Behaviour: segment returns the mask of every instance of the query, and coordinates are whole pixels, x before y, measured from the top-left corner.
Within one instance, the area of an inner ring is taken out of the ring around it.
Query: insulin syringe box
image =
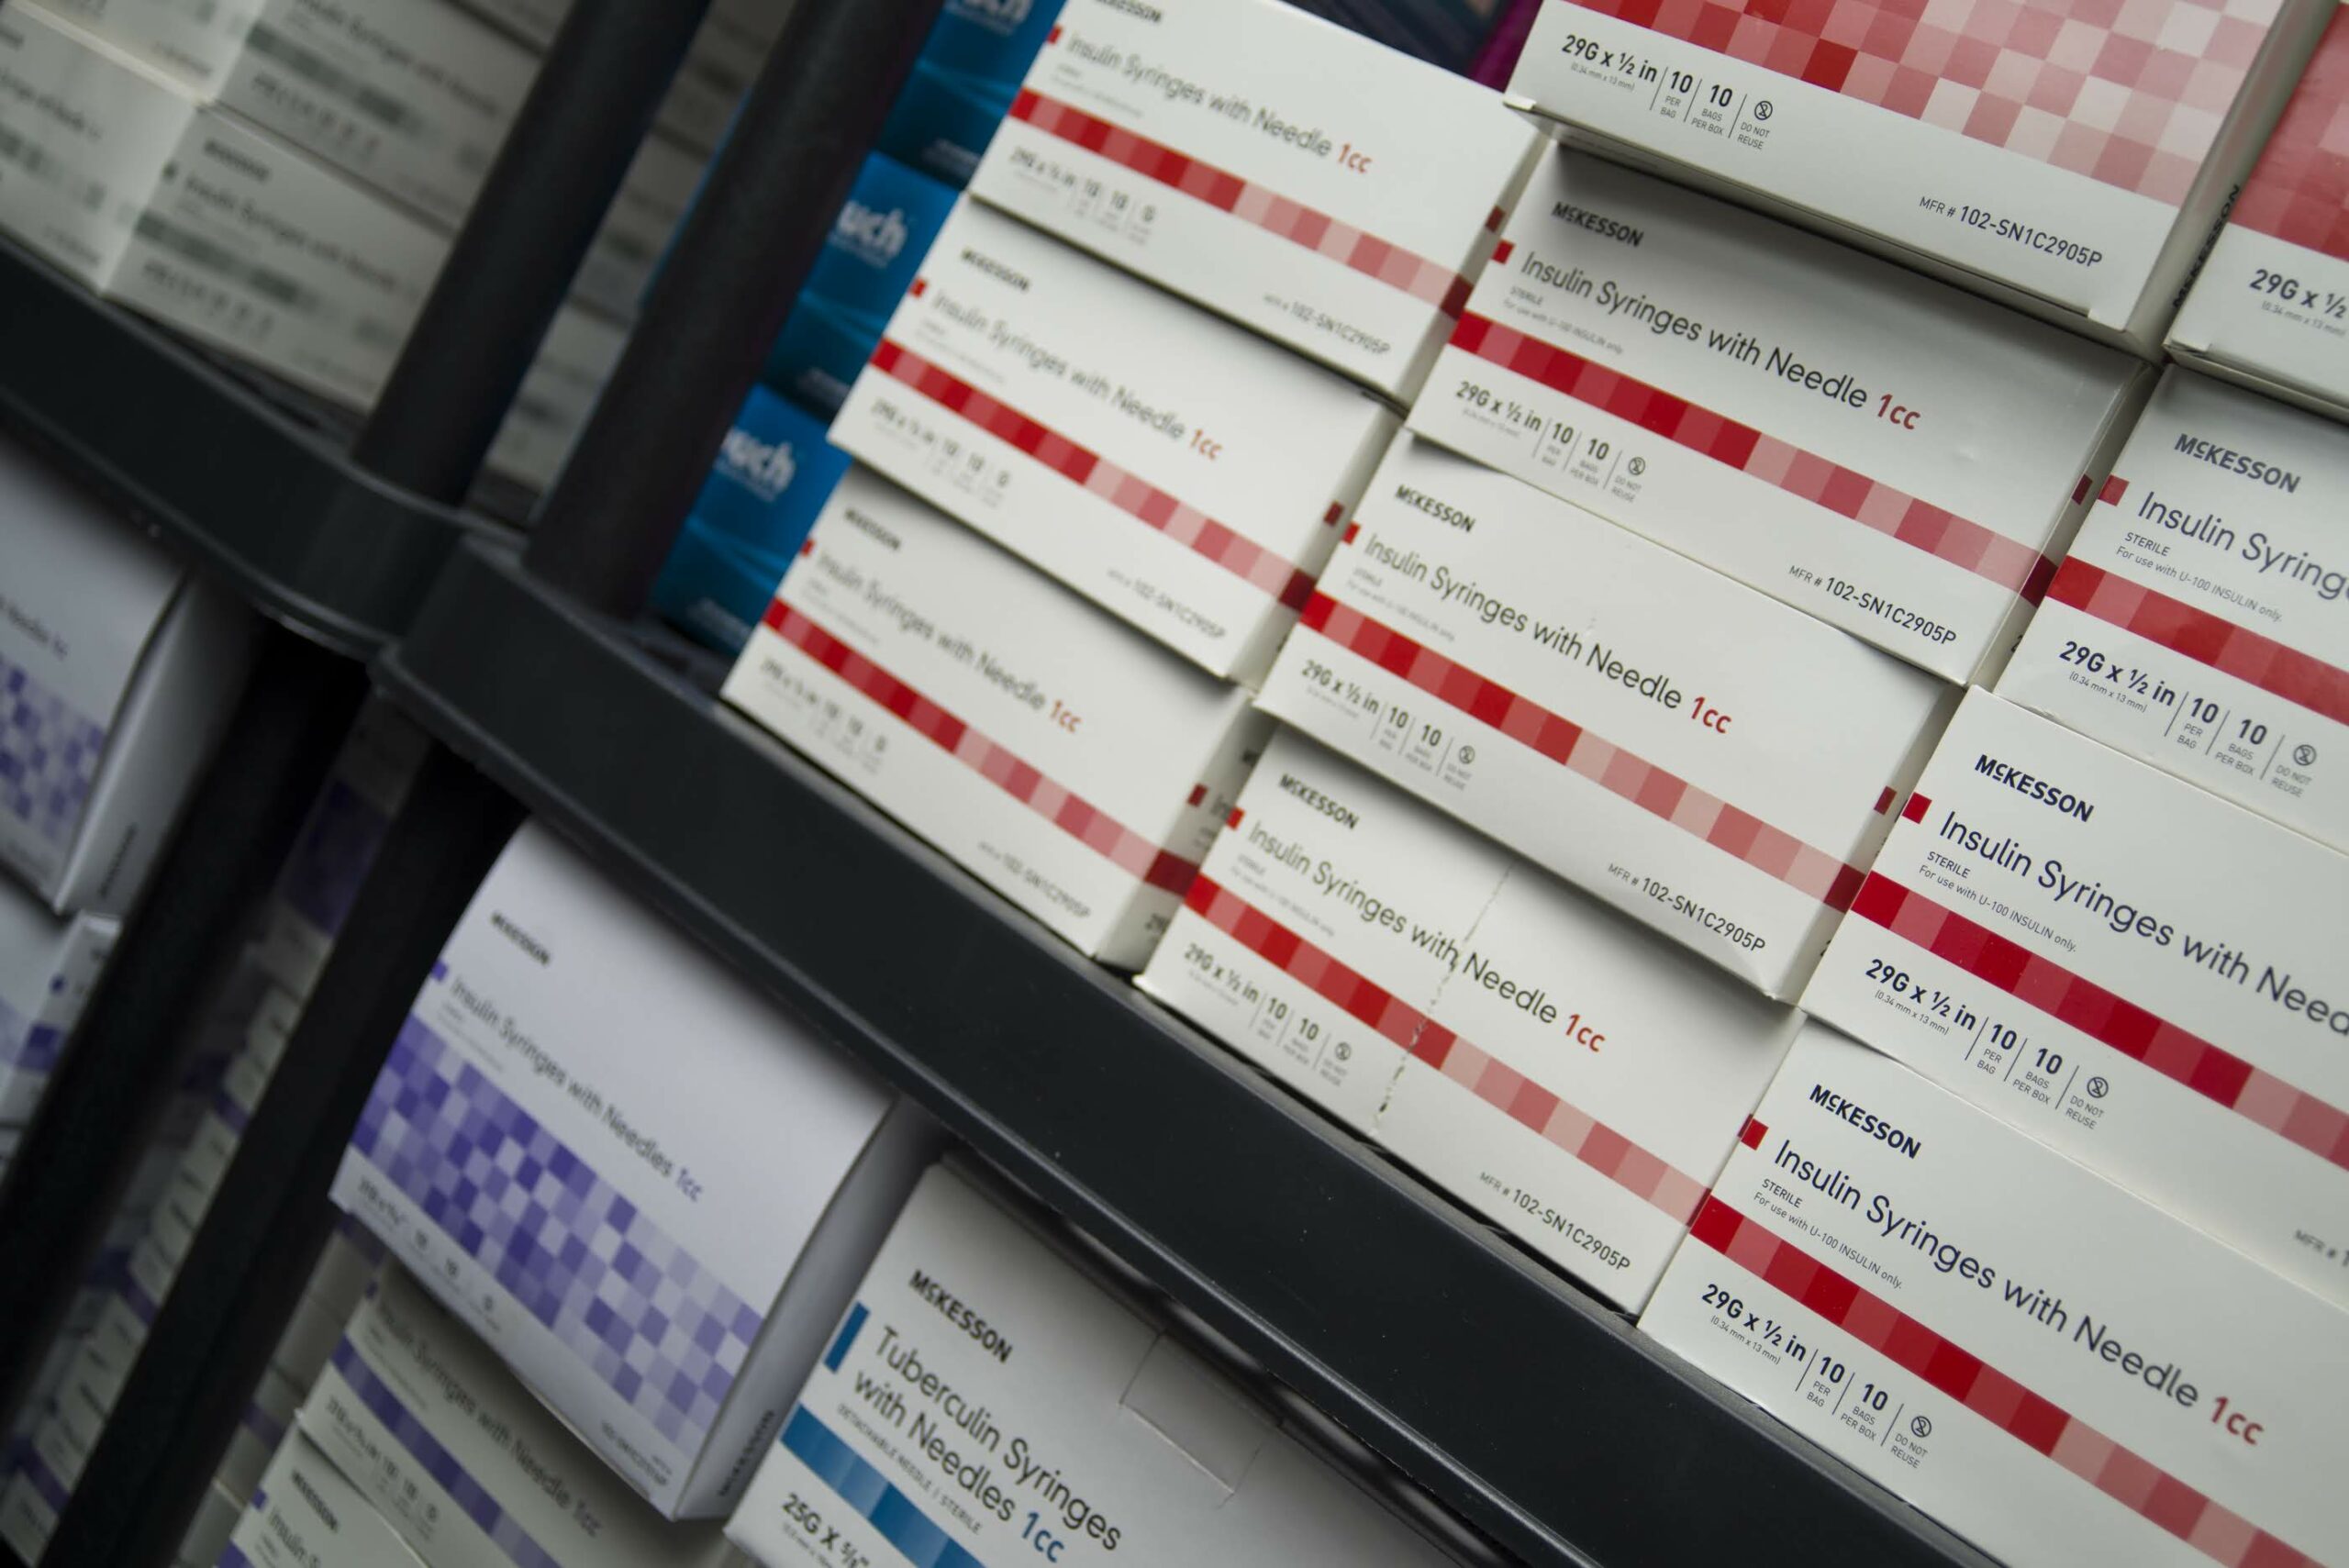
[[[1250,684],[1261,677],[1337,539],[1340,526],[1397,428],[1386,406],[1341,377],[999,213],[965,201],[949,220],[831,427],[835,444],[1217,675]]]
[[[628,331],[622,325],[576,303],[566,303],[555,315],[484,462],[492,472],[534,493],[552,486],[627,346]]]
[[[365,1492],[375,1508],[432,1568],[613,1568],[656,1563],[718,1568],[729,1552],[716,1524],[679,1525],[664,1520],[534,1396],[473,1331],[433,1303],[400,1269],[387,1267],[350,1320],[296,1418],[303,1433]]]
[[[1931,675],[1584,510],[1425,442],[1405,438],[1384,463],[1263,690],[1262,706],[1782,1001],[1797,995],[1888,829],[1893,804],[1921,764],[1955,694]]]
[[[113,948],[120,923],[112,917],[85,914],[61,917],[14,878],[0,873],[0,1129],[21,1129],[30,1120]]]
[[[1635,1311],[1653,1286],[1792,1038],[1798,1018],[1424,805],[1290,731],[1269,745],[1141,985],[1283,1082],[1418,1168],[1455,1197],[1610,1300]]]
[[[2067,539],[2152,377],[2140,362],[1899,268],[1651,177],[1562,149],[1542,161],[1410,417],[1413,430],[1609,518],[1956,683],[1974,679],[2011,649]]]
[[[1967,696],[1801,1003],[1809,1010],[2335,1303],[2349,1303],[2349,858],[1979,690]]]
[[[972,194],[1400,401],[1409,401],[1454,322],[1536,152],[1539,138],[1492,91],[1273,0],[1186,0],[1179,6],[1118,0],[1069,0],[970,183]]]
[[[2349,428],[2174,368],[2143,417],[1998,688],[1999,695],[2344,851],[2349,844]]]
[[[695,198],[708,161],[707,156],[656,131],[646,134],[573,280],[574,297],[617,320],[633,320],[643,295]]]
[[[2349,1444],[2349,1318],[2323,1301],[1882,1056],[1814,1022],[1805,1029],[1642,1319],[1640,1329],[1875,1481],[2016,1568],[2067,1568],[2089,1562],[2173,1568],[2332,1563],[2349,1555],[2349,1497],[2338,1484],[2338,1457]]]
[[[389,195],[445,227],[462,222],[534,78],[537,61],[529,51],[453,5],[406,0],[235,0],[193,5],[184,0],[39,0],[124,51],[185,83],[191,93]]]
[[[1645,0],[1544,0],[1509,83],[1509,100],[1560,136],[1790,216],[1842,240],[1877,250],[2016,306],[2149,354],[2158,347],[2195,261],[2251,163],[2316,38],[2332,0],[2152,0],[2082,13],[2052,6],[1961,6],[1928,16],[1888,0],[1862,0],[1847,8],[1765,13]]]
[[[233,598],[182,568],[132,525],[54,471],[28,449],[0,439],[0,865],[25,883],[56,913],[119,916],[135,898],[227,722],[249,662],[257,628]],[[0,39],[18,18],[0,11]]]
[[[702,951],[611,886],[543,829],[526,824],[480,887],[413,1006],[346,1151],[332,1195],[524,1379],[618,1473],[671,1518],[722,1515],[738,1500],[747,1463],[771,1440],[780,1403],[799,1382],[928,1151],[924,1123]]]
[[[169,327],[350,408],[366,408],[378,393],[448,252],[448,239],[429,225],[220,109],[205,106],[186,87],[44,12],[17,4],[0,12],[0,129],[20,150],[0,168],[0,227],[82,284]]]
[[[297,1429],[287,1432],[219,1557],[220,1568],[426,1568],[365,1496]]]
[[[950,1166],[924,1176],[767,1454],[728,1533],[767,1568],[806,1568],[844,1561],[826,1541],[829,1530],[863,1561],[1011,1568],[1041,1562],[1122,1563],[1142,1568],[1290,1568],[1302,1563],[1346,1563],[1352,1568],[1440,1568],[1454,1561],[1282,1429],[1277,1420],[1119,1295]]]
[[[2336,6],[2322,39],[2245,184],[2169,333],[2167,350],[2180,361],[2343,418],[2349,418],[2349,6]]]
[[[1090,956],[1119,968],[1140,967],[1169,921],[1270,723],[1250,710],[1246,693],[1209,675],[923,502],[859,467],[842,479],[722,690],[728,699]]]

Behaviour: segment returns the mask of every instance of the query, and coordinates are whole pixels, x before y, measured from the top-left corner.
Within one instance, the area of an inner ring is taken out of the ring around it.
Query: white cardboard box
[[[1041,1562],[1114,1562],[1146,1568],[1289,1568],[1308,1563],[1433,1568],[1451,1560],[1280,1428],[1267,1412],[951,1168],[924,1176],[762,1464],[729,1535],[769,1568],[839,1563],[823,1533],[833,1529],[867,1562],[945,1563],[1001,1568]]]
[[[2235,203],[2169,334],[2167,348],[2174,358],[2343,418],[2349,418],[2349,7],[2336,6],[2318,50]]]
[[[639,1564],[718,1565],[729,1552],[717,1525],[674,1525],[663,1519],[537,1400],[469,1329],[438,1307],[398,1268],[389,1268],[355,1314],[297,1417],[301,1430],[365,1493],[374,1507],[431,1568],[511,1568],[521,1561],[540,1568],[633,1568]]]
[[[645,137],[573,284],[575,297],[619,321],[633,320],[644,293],[698,191],[707,160],[706,156],[656,131]]]
[[[368,407],[380,389],[447,254],[448,239],[428,225],[220,110],[204,107],[188,89],[39,10],[15,4],[0,12],[0,129],[14,150],[0,164],[0,227],[93,290],[350,408]]]
[[[488,468],[529,489],[542,492],[552,485],[627,345],[628,328],[575,305],[567,304],[557,312],[486,458]]]
[[[1250,684],[1260,678],[1336,541],[1339,528],[1397,426],[1384,405],[1337,376],[1019,223],[966,200],[953,211],[830,429],[833,443],[1219,676]]]
[[[738,106],[764,63],[768,50],[781,32],[796,0],[714,0],[691,42],[671,89],[657,111],[656,123],[662,130],[692,147],[714,150],[722,143]]]
[[[220,1568],[424,1568],[390,1524],[378,1514],[366,1498],[306,1437],[296,1430],[287,1435],[250,1501],[220,1558]]]
[[[1636,163],[1731,193],[2026,309],[2149,354],[2158,347],[2197,258],[2259,149],[2330,8],[2330,0],[2152,0],[2087,11],[1961,1],[1928,14],[1881,0],[1840,8],[1754,11],[1647,0],[1545,0],[1510,81],[1509,99],[1563,138],[1594,143]]]
[[[347,1150],[331,1195],[506,1360],[615,1471],[671,1518],[727,1513],[832,1321],[928,1152],[927,1125],[712,959],[607,884],[541,828],[525,825],[481,886],[415,1004]]]
[[[1876,1481],[2017,1568],[2104,1563],[2175,1567],[2335,1562],[2349,1551],[2349,1497],[2337,1484],[2337,1457],[2349,1443],[2349,1364],[2337,1352],[2349,1329],[2340,1311],[1863,1047],[1813,1024],[1799,1040],[1640,1324],[1648,1333]]]
[[[1999,695],[2329,844],[2349,851],[2349,428],[2175,368],[2165,375],[1997,690]]]
[[[858,468],[841,482],[724,686],[724,695],[1092,957],[1126,968],[1139,968],[1165,928],[1268,726],[1249,709],[1246,693],[1215,679],[907,493]]]
[[[1463,305],[1535,152],[1537,138],[1487,89],[1272,0],[1185,0],[1179,5],[1070,0],[969,183],[971,193],[1403,402],[1413,396]]]
[[[527,49],[442,0],[36,0],[123,50],[185,83],[194,97],[224,109],[451,228],[462,222],[535,76],[537,61]]]
[[[1608,1298],[1633,1310],[1646,1298],[1790,1040],[1799,1018],[1309,741],[1285,731],[1269,747],[1140,985],[1418,1168],[1455,1198]]]
[[[1976,678],[2011,649],[2153,378],[2141,363],[1897,267],[1653,178],[1562,150],[1542,160],[1413,412],[1412,429],[1629,528],[1959,684]]]
[[[118,916],[132,903],[233,708],[251,651],[255,625],[230,596],[184,571],[132,528],[14,441],[0,440],[0,864],[24,880],[56,913]],[[0,13],[0,35],[12,24],[12,14]]]
[[[2349,859],[1978,690],[1963,706],[1803,999],[1803,1006],[2337,1304],[2349,1296],[2349,978],[2343,973]]]
[[[1954,695],[1930,675],[1581,509],[1424,442],[1404,439],[1389,453],[1264,689],[1262,706],[1781,1000],[1798,994],[1889,826],[1892,805],[1920,767]]]
[[[0,876],[0,1128],[15,1131],[29,1122],[103,969],[118,932],[118,922],[108,916],[81,915],[61,920],[13,878]]]

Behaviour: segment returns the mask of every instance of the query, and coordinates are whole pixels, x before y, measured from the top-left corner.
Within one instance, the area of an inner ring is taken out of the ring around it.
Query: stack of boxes
[[[2338,1071],[2349,860],[2331,775],[2349,717],[2349,649],[2328,628],[2344,596],[2341,235],[2349,232],[2348,29],[2311,0],[1941,12],[1548,2],[1512,86],[1512,106],[1566,145],[1534,153],[1492,103],[1261,0],[1165,7],[1069,0],[954,211],[838,409],[831,439],[854,458],[729,679],[726,695],[1094,958],[1140,969],[1140,985],[1644,1323],[1651,1333],[1960,1531],[2017,1562],[2328,1560],[2349,1546],[2320,1457],[2339,1442],[2335,1369],[2300,1371],[2349,1329],[2349,1083]],[[2172,354],[2308,411],[2153,361]]]

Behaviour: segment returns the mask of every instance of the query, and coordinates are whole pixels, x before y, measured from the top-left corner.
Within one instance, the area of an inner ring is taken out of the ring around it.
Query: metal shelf
[[[942,858],[640,651],[622,626],[585,610],[490,551],[461,550],[377,679],[437,736],[767,990],[800,1009],[1066,1218],[1077,1223],[1514,1552],[1539,1563],[1969,1564],[1989,1561],[1633,1332],[1628,1321],[1558,1278],[1017,913]]]
[[[160,328],[98,298],[9,240],[0,242],[0,418],[55,454],[117,506],[217,573],[261,611],[333,651],[366,658],[406,626],[458,539],[483,526],[369,475],[351,462],[337,434],[316,428]]]

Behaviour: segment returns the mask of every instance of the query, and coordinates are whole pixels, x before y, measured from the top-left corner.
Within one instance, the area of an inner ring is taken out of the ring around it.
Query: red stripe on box
[[[2049,593],[2058,602],[2339,723],[2349,724],[2349,672],[2229,620],[2075,558],[2061,568]]]
[[[2101,488],[2097,498],[2099,504],[2116,505],[2123,498],[2130,483],[2116,473],[2109,477]]]
[[[1464,306],[1471,284],[1458,272],[1262,186],[1256,185],[1158,142],[1102,120],[1071,105],[1023,88],[1012,106],[1010,116],[1423,301],[1456,318]]]
[[[1745,1147],[1759,1150],[1767,1136],[1766,1125],[1749,1116],[1745,1122],[1741,1134],[1741,1140]]]
[[[1966,571],[2034,603],[2054,565],[2032,547],[1673,395],[1482,317],[1464,315],[1451,343],[1503,368]]]
[[[2321,1568],[2317,1562],[2069,1414],[1833,1267],[1709,1195],[1690,1232],[1697,1240],[1935,1387],[1954,1401],[2226,1568]]]
[[[1468,1092],[1685,1226],[1693,1217],[1707,1190],[1701,1183],[1486,1053],[1395,996],[1202,873],[1192,884],[1186,904],[1200,917]]]
[[[1166,891],[1183,894],[1197,873],[1197,865],[1158,847],[1066,789],[829,632],[795,607],[779,599],[771,603],[763,623],[786,641],[903,721],[905,725],[1139,880]]]
[[[1861,870],[1776,828],[1393,629],[1317,591],[1305,607],[1299,625],[1399,676],[1499,733],[1739,860],[1840,911],[1848,908],[1865,876]]]
[[[1903,819],[1911,822],[1923,822],[1932,805],[1930,798],[1913,791],[1902,814]]]
[[[2076,973],[1876,873],[1870,874],[1853,912],[2064,1023],[2339,1167],[2349,1168],[2349,1115]]]
[[[1302,606],[1313,586],[1313,578],[1299,568],[1177,498],[1119,467],[892,340],[884,339],[874,349],[873,365],[940,406],[1030,456],[1041,465],[1233,574],[1293,610]]]

